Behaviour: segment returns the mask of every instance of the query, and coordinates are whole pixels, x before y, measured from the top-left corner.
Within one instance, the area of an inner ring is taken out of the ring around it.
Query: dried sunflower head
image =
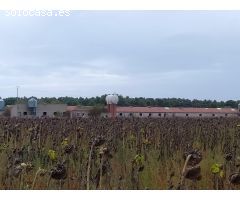
[[[110,152],[109,148],[105,147],[101,147],[99,150],[99,155],[104,155],[108,157],[108,158],[112,158],[113,157],[111,153]]]
[[[98,137],[94,139],[94,143],[96,147],[99,146],[103,145],[106,141],[104,138],[99,136],[100,137]]]
[[[14,177],[20,177],[18,176],[22,173],[23,169],[21,166],[22,165],[18,165],[14,167],[12,173]]]
[[[201,180],[202,176],[201,175],[201,170],[200,166],[193,166],[195,167],[190,167],[186,169],[185,174],[185,178],[192,180],[197,180],[197,181]]]
[[[57,164],[57,166],[56,166],[50,170],[51,174],[51,178],[52,178],[57,180],[66,179],[67,175],[67,171],[64,165],[62,164]]]
[[[230,175],[229,178],[229,182],[232,184],[236,185],[240,184],[240,173],[234,173]]]
[[[228,161],[232,160],[233,156],[231,152],[227,153],[226,153],[224,157],[226,161]]]
[[[43,177],[47,172],[47,170],[43,169],[40,168],[39,171],[39,176]]]
[[[64,147],[64,152],[67,154],[73,153],[72,152],[74,148],[74,146],[72,145],[67,145]]]
[[[15,158],[14,161],[14,165],[19,165],[21,163],[21,159],[19,158]]]
[[[202,159],[202,155],[200,151],[198,150],[192,150],[185,152],[183,156],[184,160],[186,160],[187,156],[190,155],[191,155],[190,159],[188,163],[188,165],[193,166],[194,166],[200,163]]]

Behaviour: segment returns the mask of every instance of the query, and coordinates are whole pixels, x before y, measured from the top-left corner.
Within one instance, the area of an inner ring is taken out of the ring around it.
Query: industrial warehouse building
[[[150,118],[180,117],[240,117],[240,104],[237,109],[229,108],[199,108],[177,107],[132,107],[134,106],[125,107],[117,106],[118,99],[117,95],[108,95],[106,98],[106,104],[107,102],[106,110],[99,115],[102,117],[116,117],[120,118],[127,117]],[[89,106],[68,106],[65,104],[39,104],[36,98],[32,97],[28,99],[27,104],[18,104],[11,106],[6,107],[4,102],[0,97],[0,115],[4,115],[4,111],[8,110],[10,117],[57,117],[66,116],[72,118],[84,118],[88,117],[93,107]]]
[[[67,109],[67,105],[65,104],[38,104],[37,98],[33,97],[32,97],[28,99],[28,101],[24,104],[18,104],[5,107],[5,104],[3,100],[1,98],[0,101],[0,109],[1,113],[0,114],[3,116],[6,111],[10,112],[8,116],[13,117],[27,117],[25,118],[32,117],[49,117],[64,116],[64,113],[65,115]]]
[[[152,118],[177,117],[236,117],[240,116],[240,112],[238,109],[228,108],[190,108],[168,107],[123,107],[117,106],[116,111],[116,117],[137,117],[144,118],[145,117]],[[92,107],[67,106],[67,111],[70,112],[70,117],[88,117],[88,114],[91,108]],[[104,117],[109,117],[109,113],[102,113],[101,116]]]
[[[154,118],[177,117],[240,117],[240,104],[238,105],[238,109],[228,108],[200,108],[178,107],[131,107],[133,106],[123,107],[117,106],[118,100],[118,96],[115,94],[111,94],[106,96],[107,108],[106,106],[107,113],[101,113],[101,116],[108,117],[120,117],[118,118],[125,117]],[[70,117],[89,117],[90,108],[84,108],[76,106],[72,106],[67,108],[70,113]]]
[[[120,117],[132,117],[130,116],[137,117],[150,117],[154,118],[171,117],[238,117],[240,113],[238,109],[226,108],[192,108],[166,107],[117,107],[117,116]]]
[[[123,107],[117,106],[116,111],[116,117],[120,118],[129,117],[149,118],[184,117],[240,117],[240,112],[238,109],[228,108],[190,108],[168,107]],[[10,110],[10,117],[47,117],[64,116],[68,116],[72,118],[85,118],[89,117],[89,112],[94,107],[88,106],[68,106],[65,104],[39,104],[36,108],[34,115],[32,111],[26,104],[17,104],[7,108]],[[110,117],[110,113],[101,113],[101,117]],[[2,110],[0,114],[4,112]]]
[[[190,108],[152,107],[117,107],[116,116],[120,118],[127,117],[152,118],[180,117],[239,117],[240,113],[238,109],[226,108]],[[65,104],[39,104],[36,109],[36,114],[33,116],[26,104],[17,104],[19,105],[14,105],[10,107],[10,117],[47,117],[64,116],[68,116],[72,118],[85,118],[89,117],[89,113],[92,108],[91,106],[68,106]],[[100,117],[110,117],[110,113],[102,113]],[[0,112],[3,113],[3,111]]]
[[[35,114],[28,108],[27,104],[16,104],[18,105],[13,105],[10,109],[10,116],[13,117],[50,117],[59,116],[63,116],[67,109],[67,105],[65,104],[38,104],[38,106],[36,108]]]

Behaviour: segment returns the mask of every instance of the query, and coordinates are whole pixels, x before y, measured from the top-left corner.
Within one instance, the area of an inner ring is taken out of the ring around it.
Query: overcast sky
[[[67,17],[8,17],[0,14],[0,97],[16,96],[16,86],[20,85],[19,96],[54,97],[65,96],[84,97],[99,96],[103,94],[115,92],[124,96],[137,97],[154,97],[165,98],[170,97],[225,100],[234,99],[240,99],[240,94],[238,90],[240,83],[240,11],[74,11]]]

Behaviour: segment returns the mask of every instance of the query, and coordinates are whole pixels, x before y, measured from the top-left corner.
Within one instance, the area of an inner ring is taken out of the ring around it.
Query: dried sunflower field
[[[130,118],[113,120],[104,118],[72,119],[64,118],[42,119],[16,119],[0,118],[0,189],[74,189],[84,190],[103,189],[107,190],[114,189],[154,189],[158,190],[167,189],[240,189],[240,151],[239,147],[240,141],[240,118],[185,118],[139,119]]]

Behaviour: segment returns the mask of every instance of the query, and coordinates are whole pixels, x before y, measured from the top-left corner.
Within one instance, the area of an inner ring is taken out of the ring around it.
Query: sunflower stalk
[[[184,166],[182,170],[181,178],[180,185],[181,186],[185,185],[184,184],[185,178],[186,169],[189,161],[192,155],[188,155],[185,161]]]

